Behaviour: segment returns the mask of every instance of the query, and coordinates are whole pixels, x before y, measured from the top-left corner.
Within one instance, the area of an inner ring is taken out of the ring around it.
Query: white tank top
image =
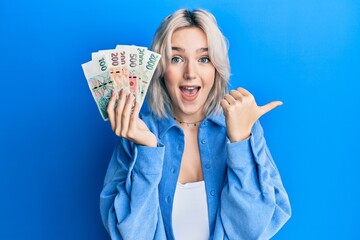
[[[174,234],[176,240],[209,240],[209,229],[208,210],[206,197],[205,184],[203,180],[199,182],[189,183],[184,184],[178,183],[176,188],[173,205],[172,220],[172,226]]]

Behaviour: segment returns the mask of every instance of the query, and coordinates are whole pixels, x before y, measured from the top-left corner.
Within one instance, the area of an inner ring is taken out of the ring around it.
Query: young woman
[[[100,207],[103,222],[112,239],[244,239],[268,239],[274,235],[290,217],[291,211],[288,197],[277,169],[266,144],[258,118],[281,104],[278,100],[262,106],[257,106],[253,96],[242,87],[227,93],[230,70],[226,42],[218,27],[213,15],[203,10],[188,11],[182,8],[166,18],[161,24],[153,40],[152,50],[161,54],[162,58],[149,88],[148,101],[151,112],[138,115],[139,107],[134,102],[134,96],[121,92],[112,96],[107,110],[112,129],[120,138],[109,165],[100,201]]]

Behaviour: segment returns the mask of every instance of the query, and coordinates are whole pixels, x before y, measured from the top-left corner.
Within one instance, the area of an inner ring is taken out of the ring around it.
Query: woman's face
[[[179,120],[188,122],[201,120],[204,117],[203,108],[214,82],[215,76],[215,69],[209,58],[207,37],[201,29],[196,27],[192,27],[188,28],[183,28],[174,32],[171,39],[171,44],[172,50],[171,57],[164,75],[165,84],[170,95],[172,102],[174,114]]]

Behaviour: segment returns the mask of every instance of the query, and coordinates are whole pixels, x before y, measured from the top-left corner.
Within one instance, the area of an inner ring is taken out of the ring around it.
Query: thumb
[[[277,107],[282,105],[284,103],[280,101],[273,101],[265,105],[260,107],[261,116],[272,110]]]

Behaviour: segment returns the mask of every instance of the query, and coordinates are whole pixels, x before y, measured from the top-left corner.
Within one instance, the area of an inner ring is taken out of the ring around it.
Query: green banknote
[[[139,75],[141,76],[140,78],[141,80],[139,84],[138,92],[138,96],[140,104],[141,105],[143,104],[150,82],[161,57],[161,55],[157,53],[150,51],[146,51],[144,55],[144,63],[141,68]]]

